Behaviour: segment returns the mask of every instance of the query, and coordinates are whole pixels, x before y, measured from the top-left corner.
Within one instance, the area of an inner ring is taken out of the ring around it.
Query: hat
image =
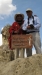
[[[26,12],[30,11],[33,12],[32,9],[27,9]]]
[[[14,18],[16,21],[16,17],[19,15],[21,15],[24,20],[24,14],[20,13],[16,13],[18,14],[15,14]]]

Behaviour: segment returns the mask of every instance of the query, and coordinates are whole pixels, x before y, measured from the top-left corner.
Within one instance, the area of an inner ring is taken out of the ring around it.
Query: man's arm
[[[38,17],[36,17],[35,20],[34,27],[35,29],[39,29],[41,26],[40,21]]]

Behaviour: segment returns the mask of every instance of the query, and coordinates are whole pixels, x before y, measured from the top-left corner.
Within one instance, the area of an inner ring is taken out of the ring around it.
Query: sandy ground
[[[11,61],[7,61],[3,56],[0,56],[0,75],[42,75],[42,54],[36,54],[38,55],[34,55],[30,57],[26,58],[19,58],[15,60]]]

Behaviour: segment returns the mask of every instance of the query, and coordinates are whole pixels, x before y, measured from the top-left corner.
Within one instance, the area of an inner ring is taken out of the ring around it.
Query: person
[[[24,22],[24,14],[20,13],[16,13],[18,14],[15,14],[14,19],[15,19],[15,23],[14,21],[13,23],[9,30],[10,35],[10,40],[11,38],[11,35],[22,34],[23,34],[22,27],[22,26]],[[15,50],[15,59],[18,58],[19,58],[19,50],[20,52],[20,57],[23,58],[24,56],[24,49],[18,49],[20,48],[16,49]],[[11,49],[11,39],[9,42],[9,45]]]
[[[31,9],[27,9],[26,12],[28,18],[26,19],[24,24],[22,28],[24,30],[26,30],[26,34],[32,34],[33,40],[33,44],[35,48],[37,54],[40,54],[41,52],[41,46],[40,33],[40,28],[41,26],[38,16],[36,15],[33,16],[33,11]],[[26,49],[27,57],[32,55],[32,49]]]

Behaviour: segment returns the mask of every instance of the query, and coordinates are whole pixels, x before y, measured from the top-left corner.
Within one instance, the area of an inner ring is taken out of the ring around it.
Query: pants
[[[31,49],[27,48],[26,47],[26,51],[27,57],[32,56],[32,49],[30,48]]]
[[[15,52],[15,59],[21,57],[19,58],[24,58],[24,51],[26,51],[22,48],[18,48],[20,49],[16,49]]]
[[[39,32],[35,32],[33,33],[29,33],[32,34],[33,40],[33,44],[37,54],[41,54],[41,43],[40,36]],[[27,57],[32,55],[32,49],[26,49],[26,51]]]
[[[18,57],[23,58],[24,58],[24,55],[25,49],[20,49],[20,56]]]
[[[32,32],[33,40],[33,44],[35,48],[37,54],[40,54],[41,52],[41,43],[40,36],[39,32],[34,32],[33,34]]]

